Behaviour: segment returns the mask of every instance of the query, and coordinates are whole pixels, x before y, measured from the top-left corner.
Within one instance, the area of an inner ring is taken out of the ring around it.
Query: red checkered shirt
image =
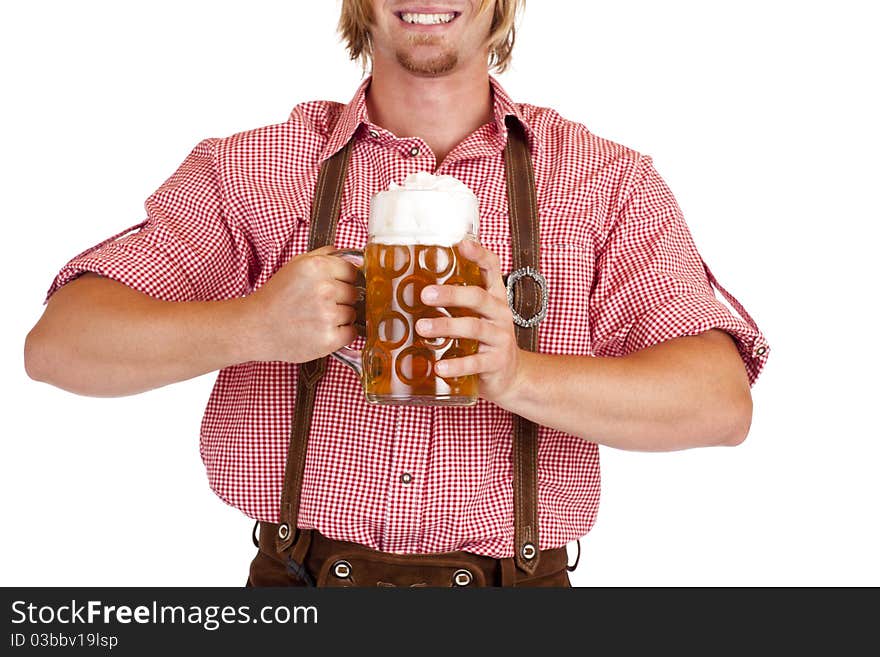
[[[513,102],[494,78],[490,78],[495,116],[455,146],[439,167],[429,146],[418,137],[399,137],[371,122],[366,109],[367,77],[348,105],[318,100],[297,105],[285,122],[198,143],[175,173],[145,201],[146,220],[76,256],[61,269],[45,297],[86,270],[111,278],[153,297],[173,301],[228,299],[245,295],[266,282],[290,257],[307,251],[311,205],[320,163],[356,135],[335,241],[338,248],[361,248],[366,244],[370,196],[418,170],[453,175],[468,185],[480,198],[480,242],[499,256],[503,273],[512,268],[503,150],[506,139],[505,115],[513,114],[525,124],[533,159],[540,219],[540,269],[549,285],[549,311],[539,327],[539,352],[615,358],[676,337],[722,328],[734,338],[752,386],[770,353],[760,329],[737,301],[720,287],[699,255],[673,194],[654,168],[650,157],[605,139],[548,108]],[[331,358],[318,388],[305,468],[298,526],[385,552],[416,553],[463,550],[499,558],[513,555],[512,414],[481,398],[473,407],[409,407],[368,405],[356,376],[343,364]],[[201,425],[200,450],[210,486],[220,498],[252,518],[277,523],[298,368],[286,362],[245,362],[219,371]],[[598,444],[541,425],[539,429],[538,469],[540,549],[555,548],[586,534],[595,522],[601,492]],[[738,315],[716,298],[713,286],[722,293]]]

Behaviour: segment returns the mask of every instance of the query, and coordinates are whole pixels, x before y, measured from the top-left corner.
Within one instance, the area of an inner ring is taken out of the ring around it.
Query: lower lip
[[[404,27],[419,31],[435,31],[447,28],[455,23],[459,15],[458,14],[450,21],[446,23],[425,24],[413,23],[408,23],[398,16],[398,20]]]

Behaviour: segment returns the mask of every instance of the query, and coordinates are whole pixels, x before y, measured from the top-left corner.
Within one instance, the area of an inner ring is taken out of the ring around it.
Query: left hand
[[[503,398],[512,394],[520,379],[521,352],[517,344],[513,320],[500,270],[499,259],[495,254],[473,240],[464,240],[457,245],[463,256],[475,262],[481,269],[484,287],[456,285],[431,285],[423,288],[421,298],[426,305],[463,308],[475,312],[479,317],[447,317],[418,320],[415,330],[424,337],[443,337],[473,339],[479,342],[477,354],[438,361],[436,368],[438,374],[445,377],[456,377],[474,374],[478,375],[480,397],[498,403]]]

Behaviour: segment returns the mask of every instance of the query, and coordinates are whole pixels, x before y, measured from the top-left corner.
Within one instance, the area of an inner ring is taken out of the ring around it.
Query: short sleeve
[[[116,280],[153,297],[169,301],[218,300],[246,294],[250,288],[253,251],[239,228],[225,213],[221,184],[215,166],[216,139],[206,139],[198,144],[174,173],[145,202],[146,219],[80,253],[63,266],[51,284],[44,303],[61,287],[83,273],[91,272]]]
[[[734,339],[748,374],[750,386],[754,384],[769,355],[769,345],[756,323],[737,300],[721,286],[699,254],[676,200],[665,182],[656,171],[650,156],[640,156],[627,192],[619,208],[618,214],[597,257],[593,289],[590,297],[591,339],[595,356],[622,356],[677,337],[696,335],[715,328],[725,331]],[[714,294],[716,287],[737,313],[732,312]]]

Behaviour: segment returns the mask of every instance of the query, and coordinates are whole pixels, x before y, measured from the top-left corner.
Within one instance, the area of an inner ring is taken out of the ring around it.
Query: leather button
[[[289,527],[286,523],[282,524],[278,527],[278,535],[281,540],[286,540],[289,535]]]
[[[453,573],[453,582],[455,586],[468,586],[473,580],[473,575],[469,570],[465,569],[459,569]]]
[[[531,543],[525,543],[522,548],[521,553],[523,557],[527,560],[531,560],[536,554],[536,550],[535,546]]]
[[[344,560],[338,560],[333,566],[333,572],[335,576],[341,579],[345,579],[349,577],[351,573],[351,567],[350,563]]]

